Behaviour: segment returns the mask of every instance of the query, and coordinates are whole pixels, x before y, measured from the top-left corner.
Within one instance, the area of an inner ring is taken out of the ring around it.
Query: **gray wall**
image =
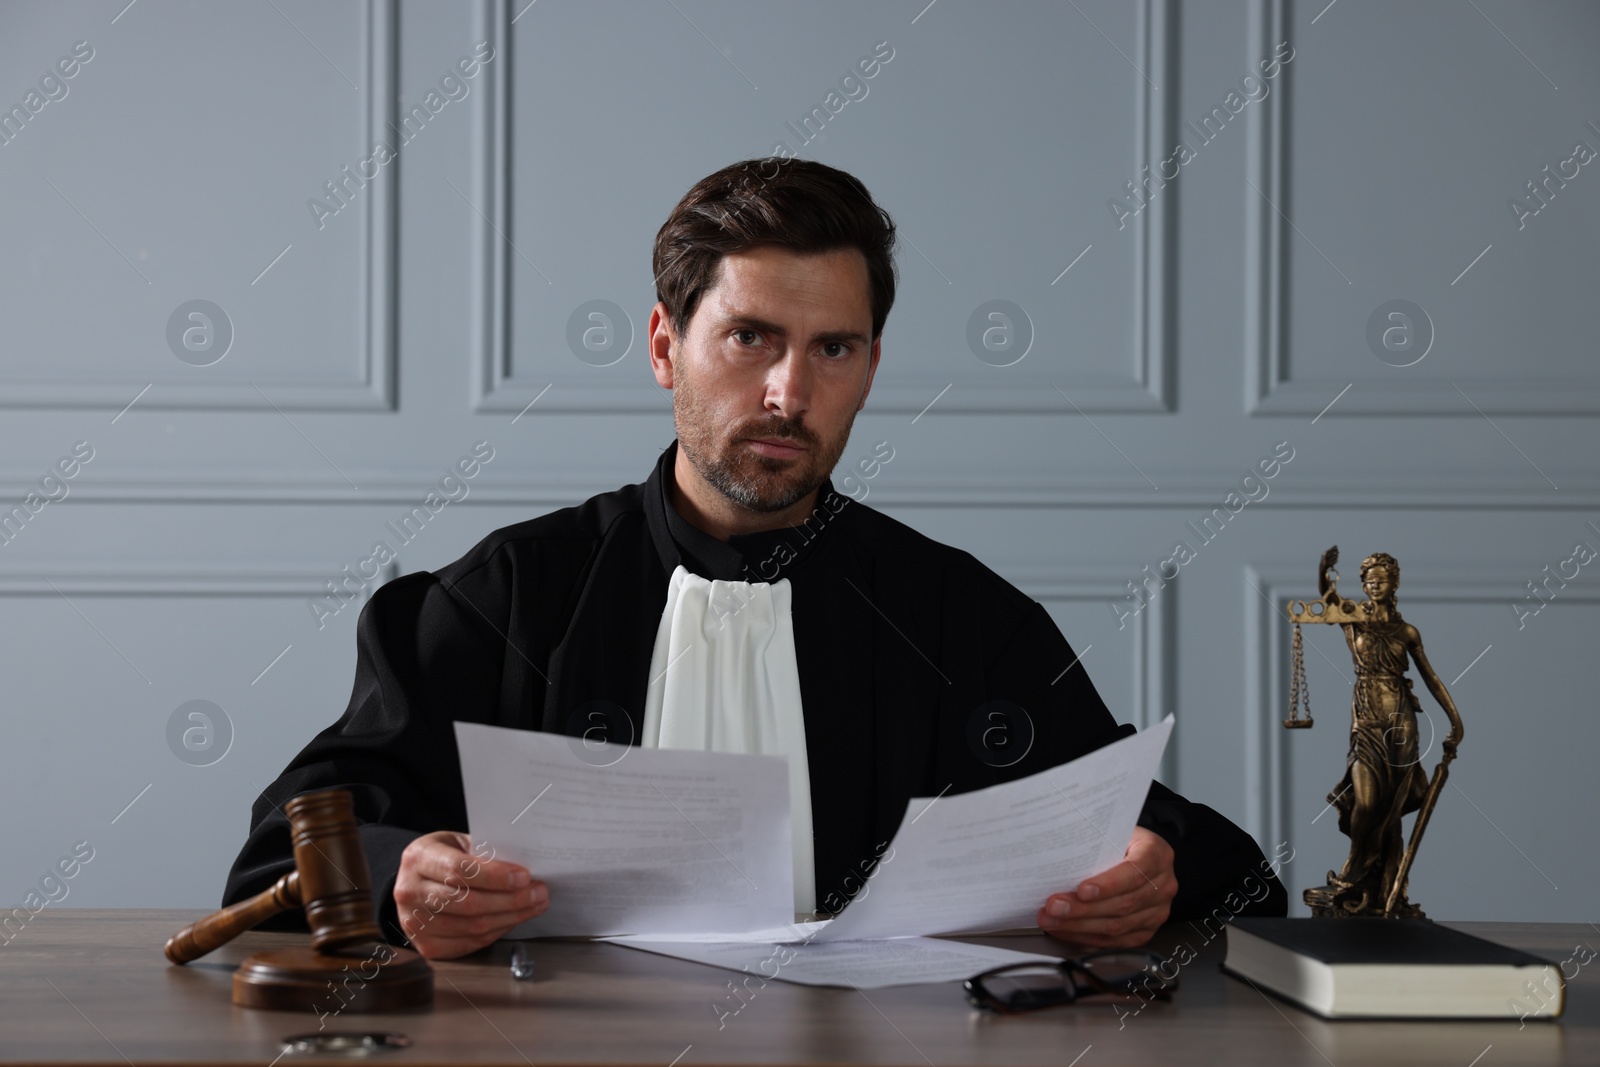
[[[1350,590],[1360,557],[1384,549],[1402,561],[1401,603],[1467,718],[1467,736],[1413,878],[1413,897],[1440,918],[1587,919],[1600,861],[1592,844],[1596,563],[1582,568],[1535,617],[1512,609],[1582,541],[1600,547],[1593,292],[1600,247],[1600,169],[1570,159],[1576,141],[1600,148],[1600,7],[1591,4],[1170,2],[781,4],[721,2],[235,3],[99,0],[0,5],[0,104],[18,106],[79,40],[94,52],[0,143],[0,502],[61,493],[0,543],[0,809],[0,897],[17,901],[80,839],[96,852],[71,883],[66,906],[203,906],[215,903],[259,789],[347,703],[358,602],[319,623],[308,603],[382,539],[398,549],[398,574],[444,565],[493,529],[644,477],[672,433],[669,397],[652,384],[639,338],[653,300],[648,246],[676,197],[714,167],[785,148],[856,172],[903,227],[902,293],[885,331],[883,367],[845,459],[889,440],[896,456],[867,484],[867,502],[978,556],[1048,605],[1118,716],[1141,725],[1178,715],[1167,781],[1243,823],[1269,851],[1288,841],[1292,896],[1341,862],[1345,848],[1322,799],[1342,771],[1351,669],[1338,632],[1306,634],[1316,729],[1284,732],[1289,632],[1274,606],[1314,591],[1317,554],[1337,542]],[[495,457],[404,547],[386,525],[418,505],[477,440]],[[1283,441],[1293,454],[1208,544],[1189,531]],[[1411,349],[1368,345],[1368,319],[1394,299],[1426,311]],[[623,309],[609,350],[569,346],[568,320],[597,299]],[[1135,614],[1125,586],[1184,540],[1196,554]],[[221,325],[177,344],[194,299],[222,308],[233,335],[222,358]],[[968,343],[993,299],[1020,307],[994,349]],[[393,127],[433,90],[436,109],[402,147]],[[839,82],[880,41],[893,56],[863,82]],[[481,41],[496,51],[470,78],[439,83]],[[40,482],[82,440],[94,456],[62,481]],[[1241,82],[1285,40],[1294,54],[1269,80]],[[323,189],[347,167],[376,175],[333,202]],[[1172,176],[1137,203],[1125,184],[1151,172]],[[210,744],[188,701],[215,704]],[[381,138],[398,157],[363,164]],[[793,130],[818,106],[809,144]]]

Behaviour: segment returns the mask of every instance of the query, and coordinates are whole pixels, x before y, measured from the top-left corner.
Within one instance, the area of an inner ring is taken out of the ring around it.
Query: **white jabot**
[[[787,757],[794,864],[794,906],[797,917],[811,918],[815,905],[813,842],[806,740],[790,608],[791,586],[787,577],[775,583],[709,580],[678,565],[673,571],[651,661],[641,744],[652,747],[777,755]]]

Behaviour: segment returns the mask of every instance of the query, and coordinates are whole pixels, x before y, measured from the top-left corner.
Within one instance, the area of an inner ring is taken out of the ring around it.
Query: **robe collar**
[[[813,514],[819,521],[811,521],[809,531],[803,525],[733,535],[725,542],[692,525],[672,504],[666,489],[672,477],[679,444],[676,439],[661,454],[645,484],[643,500],[648,526],[665,571],[670,575],[680,562],[688,571],[711,580],[763,582],[777,582],[809,556],[830,524],[831,513],[824,501],[833,501],[832,510],[836,512],[846,499],[837,495],[829,478],[819,488]]]

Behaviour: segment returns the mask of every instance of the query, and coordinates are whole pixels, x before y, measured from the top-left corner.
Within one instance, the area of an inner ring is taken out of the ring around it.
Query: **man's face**
[[[870,338],[872,319],[865,258],[855,249],[803,255],[770,245],[724,256],[718,283],[703,294],[683,337],[671,337],[671,362],[657,362],[657,381],[674,391],[674,414],[680,449],[702,479],[735,505],[757,513],[779,512],[806,498],[829,476],[845,449],[855,415],[864,403],[878,360],[878,345]]]

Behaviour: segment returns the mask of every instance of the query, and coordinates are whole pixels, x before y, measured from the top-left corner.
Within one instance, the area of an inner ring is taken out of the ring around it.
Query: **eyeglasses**
[[[1073,1002],[1080,997],[1104,993],[1139,994],[1165,1000],[1178,987],[1177,964],[1160,954],[1149,950],[1110,949],[1063,960],[1056,964],[1032,963],[1011,964],[985,971],[963,982],[969,1004],[981,1010],[1006,1014],[1024,1012]]]

